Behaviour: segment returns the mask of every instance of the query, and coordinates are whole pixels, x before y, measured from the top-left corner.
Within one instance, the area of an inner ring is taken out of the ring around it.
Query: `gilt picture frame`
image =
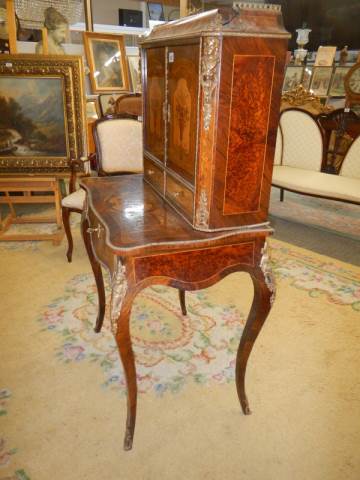
[[[81,56],[54,56],[26,54],[5,55],[0,55],[0,173],[43,173],[68,172],[70,160],[84,156],[85,134],[85,127],[83,77],[83,65]]]
[[[125,50],[124,37],[121,35],[105,34],[92,32],[83,32],[84,43],[86,56],[90,72],[90,80],[93,93],[128,92],[130,89],[129,74]]]

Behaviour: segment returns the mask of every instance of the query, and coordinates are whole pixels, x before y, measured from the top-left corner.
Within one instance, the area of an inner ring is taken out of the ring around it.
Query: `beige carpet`
[[[272,240],[272,257],[278,285],[277,299],[250,358],[247,379],[247,390],[253,414],[247,418],[241,413],[233,380],[234,351],[251,301],[252,289],[250,279],[244,274],[234,274],[208,290],[188,294],[189,319],[183,320],[178,312],[176,293],[170,289],[148,289],[136,300],[131,327],[135,338],[140,391],[134,449],[124,453],[122,446],[126,409],[122,374],[108,327],[97,337],[91,330],[96,310],[96,299],[90,270],[79,235],[76,235],[73,264],[65,262],[65,243],[56,248],[49,243],[0,244],[1,324],[0,369],[0,479],[60,480],[165,480],[234,479],[259,480],[359,480],[360,473],[360,269]]]

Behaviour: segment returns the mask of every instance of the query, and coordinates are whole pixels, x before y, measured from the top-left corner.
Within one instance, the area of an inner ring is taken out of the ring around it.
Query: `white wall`
[[[118,25],[118,12],[119,8],[134,10],[139,10],[143,11],[143,15],[144,27],[148,27],[148,15],[146,2],[138,0],[92,0],[93,14],[93,22],[99,24]],[[170,12],[176,9],[176,7],[164,5],[164,9],[165,19],[167,20]],[[172,17],[172,19],[176,18],[175,11]]]
[[[120,8],[124,9],[137,10],[141,10],[143,13],[143,21],[146,22],[147,20],[146,3],[142,1],[136,0],[92,0],[93,22],[98,24],[119,25],[119,18],[118,11]]]

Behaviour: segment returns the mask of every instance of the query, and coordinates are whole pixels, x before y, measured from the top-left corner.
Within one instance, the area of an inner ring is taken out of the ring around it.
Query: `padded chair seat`
[[[81,187],[80,189],[68,195],[62,199],[62,206],[65,207],[70,208],[74,208],[82,211],[84,203],[86,194],[86,192]]]
[[[275,186],[307,194],[333,198],[343,200],[360,203],[360,179],[347,177],[339,175],[334,175],[298,168],[286,166],[278,166],[274,165],[272,184]]]

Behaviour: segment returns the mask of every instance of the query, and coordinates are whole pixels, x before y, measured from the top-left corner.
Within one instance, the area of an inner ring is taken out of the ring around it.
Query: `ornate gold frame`
[[[51,173],[68,171],[70,160],[80,158],[84,153],[84,145],[86,145],[86,135],[84,105],[85,100],[83,86],[83,64],[81,56],[61,55],[49,55],[17,54],[15,55],[0,55],[0,82],[2,75],[18,77],[35,76],[52,78],[56,77],[63,79],[64,110],[67,150],[67,155],[63,157],[41,156],[0,156],[0,173]]]

